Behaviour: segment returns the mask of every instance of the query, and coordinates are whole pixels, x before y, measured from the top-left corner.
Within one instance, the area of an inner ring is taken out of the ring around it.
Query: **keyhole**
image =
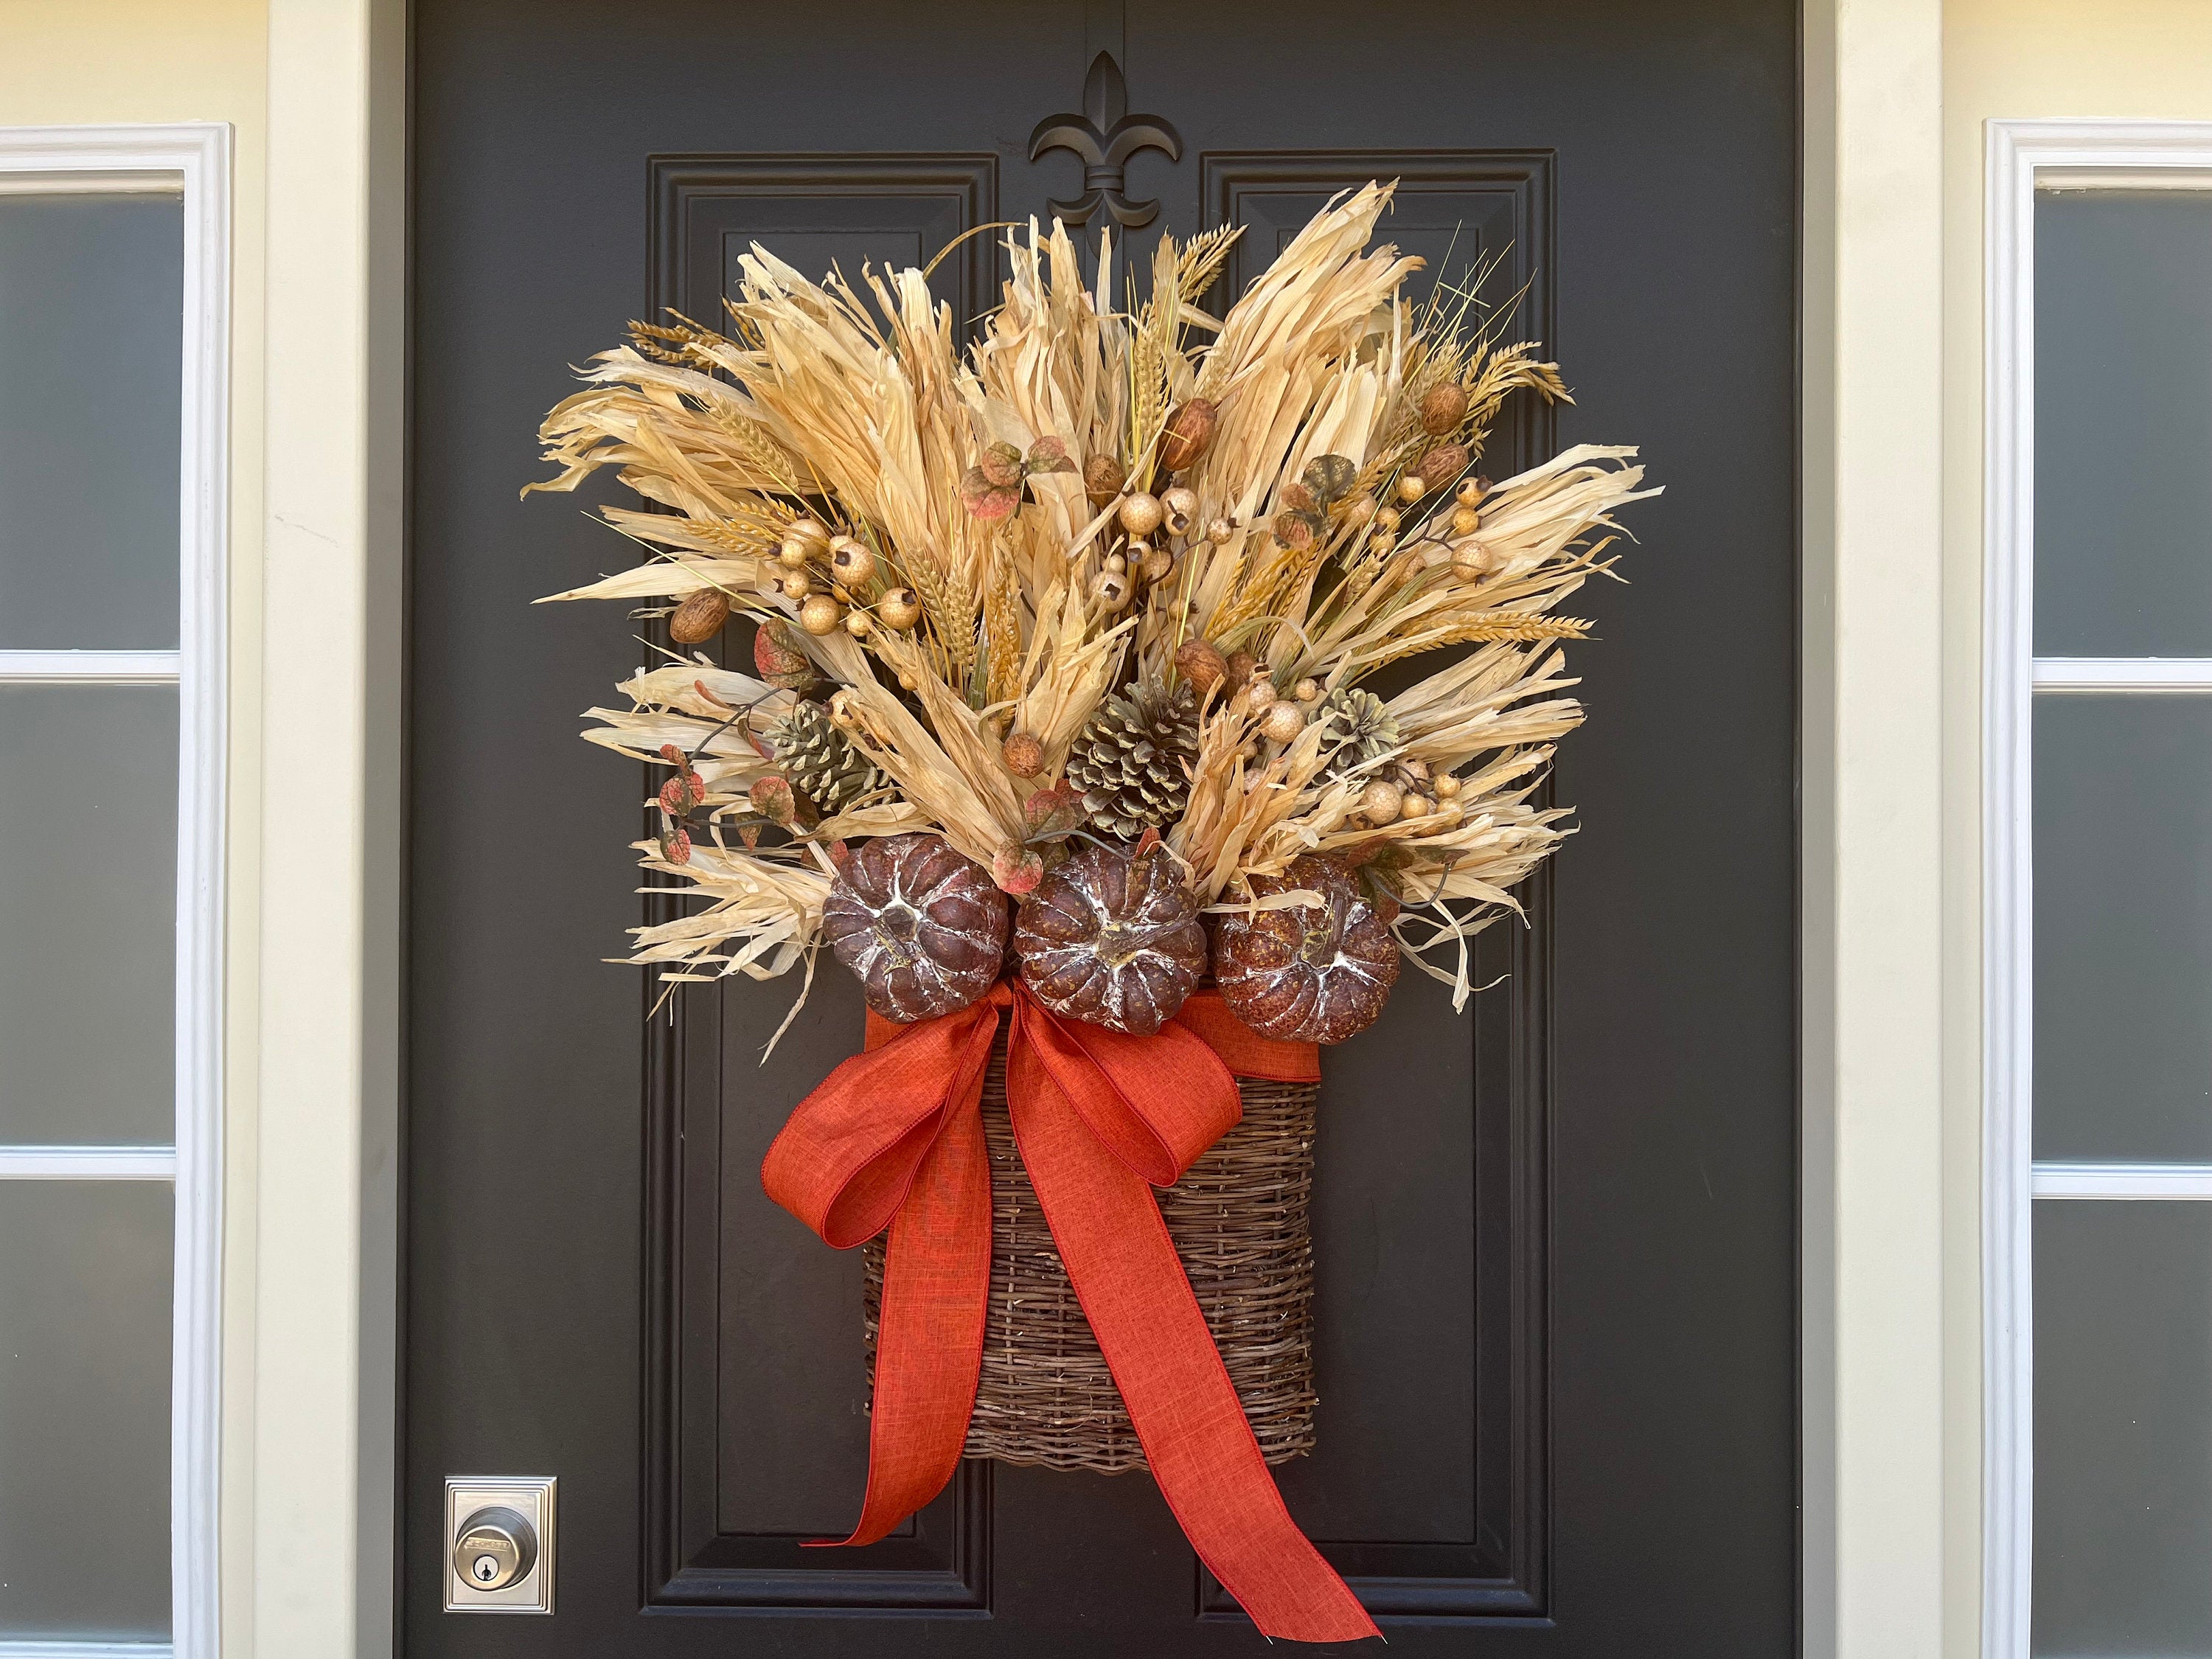
[[[475,1576],[481,1581],[488,1583],[498,1576],[499,1564],[494,1557],[487,1554],[479,1556],[474,1563]]]

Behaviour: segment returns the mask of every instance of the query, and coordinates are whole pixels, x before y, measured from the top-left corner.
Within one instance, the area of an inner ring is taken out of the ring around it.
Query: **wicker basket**
[[[1171,1188],[1157,1193],[1160,1210],[1267,1462],[1279,1463],[1310,1451],[1315,1444],[1310,1313],[1313,1279],[1309,1211],[1318,1085],[1241,1080],[1243,1118]],[[1146,1461],[1117,1389],[1067,1277],[1015,1146],[1006,1103],[1004,1034],[985,1074],[981,1109],[991,1159],[994,1203],[992,1285],[981,1376],[964,1454],[1014,1463],[1112,1473],[1143,1468]],[[883,1241],[865,1246],[866,1343],[872,1381],[882,1277]]]

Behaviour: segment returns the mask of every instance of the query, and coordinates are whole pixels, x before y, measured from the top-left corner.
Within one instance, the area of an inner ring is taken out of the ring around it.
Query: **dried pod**
[[[1455,574],[1467,580],[1474,580],[1486,573],[1490,567],[1490,552],[1481,543],[1469,541],[1454,549],[1451,557],[1452,568]]]
[[[1044,751],[1039,739],[1030,733],[1018,731],[1006,738],[1002,750],[1005,763],[1010,771],[1022,777],[1035,777],[1043,770]]]
[[[1292,694],[1299,702],[1310,704],[1318,702],[1323,693],[1323,688],[1320,681],[1310,677],[1299,679],[1295,684]]]
[[[1454,382],[1447,382],[1432,388],[1423,398],[1419,407],[1422,428],[1429,435],[1440,436],[1452,432],[1464,418],[1469,407],[1468,395],[1465,389]]]
[[[1146,582],[1157,585],[1166,580],[1172,575],[1176,562],[1174,555],[1164,547],[1154,546],[1146,550],[1142,556],[1141,574]]]
[[[1403,804],[1404,793],[1400,786],[1386,780],[1377,779],[1369,783],[1360,797],[1360,812],[1371,823],[1379,825],[1396,820]]]
[[[1013,932],[1023,980],[1051,1012],[1139,1036],[1156,1033],[1177,1010],[1206,967],[1207,950],[1197,897],[1183,886],[1176,860],[1158,848],[1135,857],[1105,847],[1085,847],[1052,869],[1019,906]]]
[[[1329,453],[1315,458],[1304,469],[1301,477],[1304,485],[1324,505],[1333,503],[1349,493],[1357,479],[1358,468],[1351,459],[1341,454]]]
[[[1418,469],[1429,489],[1439,489],[1465,471],[1472,459],[1465,445],[1449,442],[1437,446],[1420,459]]]
[[[1450,522],[1453,534],[1462,537],[1471,536],[1480,526],[1480,514],[1472,507],[1462,505],[1454,510]]]
[[[1227,659],[1227,677],[1232,690],[1242,690],[1253,678],[1259,666],[1258,659],[1251,652],[1239,651],[1231,654]]]
[[[811,662],[789,624],[779,617],[764,622],[754,637],[754,659],[757,673],[765,683],[778,689],[794,690],[805,687],[815,678]]]
[[[1250,878],[1253,896],[1263,898],[1301,889],[1321,894],[1322,902],[1276,909],[1224,912],[1217,923],[1213,965],[1222,996],[1231,1012],[1255,1030],[1273,1039],[1330,1044],[1342,1042],[1370,1026],[1380,1015],[1399,972],[1399,948],[1385,921],[1361,892],[1357,876],[1339,860],[1309,854],[1293,860],[1283,876]]]
[[[1101,453],[1091,455],[1085,463],[1084,472],[1086,499],[1095,511],[1103,511],[1119,496],[1127,481],[1127,470],[1117,458],[1109,453]]]
[[[1130,536],[1139,538],[1148,536],[1161,525],[1164,515],[1163,506],[1158,498],[1147,493],[1139,492],[1123,499],[1118,512],[1119,523]]]
[[[1174,661],[1177,672],[1201,699],[1230,672],[1227,661],[1216,646],[1200,637],[1186,641],[1176,652]]]
[[[1159,464],[1169,472],[1181,472],[1194,465],[1204,453],[1213,438],[1218,412],[1215,404],[1209,399],[1195,397],[1177,408],[1169,418],[1163,434],[1158,453]]]
[[[1108,556],[1103,562],[1103,568],[1108,573],[1124,575],[1128,570],[1128,559],[1125,555],[1117,553]],[[1149,550],[1143,543],[1134,544],[1133,550],[1136,551],[1140,558]]]
[[[793,536],[787,535],[781,543],[777,560],[785,569],[794,570],[803,568],[809,561],[812,549],[810,544]]]
[[[1407,471],[1399,477],[1396,486],[1396,494],[1401,501],[1409,505],[1418,502],[1428,491],[1430,485],[1419,471]]]
[[[812,582],[807,571],[803,569],[787,571],[777,579],[777,587],[783,596],[796,604],[803,602],[812,592]]]
[[[1243,689],[1246,707],[1256,715],[1272,708],[1279,699],[1279,694],[1270,677],[1264,672],[1255,672],[1248,680]]]
[[[1434,803],[1419,793],[1408,791],[1402,796],[1398,816],[1401,820],[1413,820],[1425,817],[1434,810]]]
[[[876,563],[874,553],[866,544],[853,537],[839,537],[830,545],[830,563],[838,580],[849,587],[863,585],[875,575]]]
[[[823,933],[838,959],[862,981],[869,1006],[888,1018],[909,1023],[953,1012],[979,1000],[1000,975],[1010,929],[1007,902],[986,869],[933,834],[911,833],[864,841],[842,866],[823,908]]]
[[[717,588],[702,589],[687,597],[670,617],[669,629],[672,639],[682,645],[697,645],[717,637],[728,620],[731,609],[727,596]]]
[[[1325,528],[1316,514],[1287,509],[1277,514],[1270,523],[1271,532],[1280,544],[1295,551],[1304,551],[1312,547]]]
[[[816,594],[807,599],[800,608],[799,619],[802,627],[810,634],[821,637],[833,633],[842,625],[843,612],[836,599],[827,594]]]
[[[1268,705],[1261,723],[1262,732],[1269,740],[1285,746],[1297,739],[1306,726],[1305,711],[1295,700],[1284,699]]]
[[[1395,533],[1401,526],[1402,521],[1401,513],[1395,507],[1381,507],[1374,514],[1373,521],[1375,530],[1386,533]]]
[[[1127,606],[1132,596],[1132,586],[1126,573],[1109,569],[1103,571],[1096,580],[1093,587],[1094,602],[1103,610],[1109,612],[1118,611]]]
[[[1462,786],[1462,781],[1454,774],[1447,772],[1435,776],[1431,786],[1440,800],[1449,800],[1460,794]]]
[[[815,551],[826,550],[830,540],[830,532],[819,520],[810,516],[801,516],[793,521],[785,532],[787,538],[798,539]]]
[[[1376,518],[1378,509],[1376,501],[1370,494],[1363,493],[1345,502],[1342,514],[1348,523],[1357,528],[1365,526]]]
[[[920,618],[921,609],[917,596],[911,588],[898,587],[884,595],[876,606],[877,619],[884,625],[899,631],[905,631],[913,628]]]
[[[1324,499],[1302,483],[1294,482],[1283,487],[1279,495],[1279,503],[1285,508],[1303,513],[1316,513],[1322,507]]]
[[[848,613],[845,618],[845,626],[849,635],[857,639],[865,639],[872,629],[874,624],[865,612],[854,611]]]
[[[1456,497],[1462,505],[1470,507],[1479,507],[1481,500],[1488,492],[1490,486],[1488,480],[1479,476],[1465,478],[1460,484],[1455,492]]]
[[[1234,525],[1227,519],[1217,518],[1207,524],[1206,533],[1206,540],[1218,546],[1224,545],[1235,538],[1236,532]]]
[[[1163,526],[1171,536],[1182,537],[1189,532],[1200,504],[1196,492],[1184,486],[1176,486],[1162,492],[1159,498],[1163,511]]]

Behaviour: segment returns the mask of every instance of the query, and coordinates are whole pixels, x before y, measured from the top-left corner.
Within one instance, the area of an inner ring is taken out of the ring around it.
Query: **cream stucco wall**
[[[2212,121],[2212,4],[2204,0],[1946,0],[1943,28],[1944,249],[1943,595],[1945,1051],[1944,1122],[1946,1654],[1962,1659],[1978,1652],[1981,1536],[1980,1147],[1981,985],[1980,720],[1983,517],[1984,123],[1991,118],[2109,118]]]
[[[257,1122],[261,693],[261,569],[264,460],[264,295],[268,11],[264,0],[0,0],[0,126],[216,121],[231,125],[234,146],[230,462],[231,477],[227,847],[223,1402],[222,1523],[225,1652],[250,1653],[252,1601],[250,1549],[253,1492]]]

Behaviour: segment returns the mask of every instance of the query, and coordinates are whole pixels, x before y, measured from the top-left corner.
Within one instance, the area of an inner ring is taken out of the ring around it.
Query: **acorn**
[[[1196,493],[1185,486],[1176,486],[1163,492],[1159,498],[1163,514],[1163,526],[1169,534],[1182,538],[1189,532],[1200,504]]]
[[[1132,592],[1131,583],[1126,574],[1108,570],[1101,573],[1094,583],[1093,596],[1099,607],[1109,612],[1121,611],[1128,604]]]
[[[863,585],[874,575],[875,557],[872,549],[854,537],[841,536],[830,544],[829,558],[831,568],[839,580],[850,587]]]
[[[799,623],[811,634],[820,637],[833,633],[842,624],[843,612],[835,599],[827,594],[816,594],[805,601],[799,610]]]
[[[1294,741],[1306,725],[1305,711],[1294,701],[1276,701],[1267,707],[1261,722],[1261,730],[1267,738],[1279,744],[1286,745]]]
[[[1463,387],[1453,382],[1446,382],[1433,388],[1423,398],[1420,406],[1421,424],[1425,432],[1433,436],[1445,435],[1457,428],[1467,414],[1469,405],[1468,394]]]
[[[921,607],[916,595],[912,588],[898,587],[884,595],[876,606],[876,619],[884,625],[902,632],[913,629],[921,617]]]
[[[1213,438],[1218,412],[1216,404],[1210,399],[1194,397],[1176,409],[1169,418],[1163,434],[1158,457],[1162,466],[1170,472],[1181,472],[1194,465],[1204,453]]]
[[[1191,686],[1196,696],[1201,699],[1229,673],[1229,665],[1219,650],[1209,641],[1200,637],[1187,640],[1175,653],[1174,663],[1178,674]]]
[[[1450,521],[1452,532],[1455,536],[1465,537],[1472,535],[1480,526],[1480,516],[1478,511],[1472,507],[1462,505],[1455,509]]]
[[[1437,489],[1464,471],[1471,461],[1469,453],[1464,445],[1449,442],[1437,446],[1420,459],[1418,470],[1428,489]]]
[[[670,635],[678,644],[698,645],[717,637],[726,623],[732,609],[727,598],[721,591],[712,587],[702,589],[687,597],[671,616],[669,624]]]
[[[1399,815],[1404,800],[1404,792],[1395,783],[1378,779],[1370,782],[1360,797],[1359,811],[1371,823],[1378,825],[1395,821]]]
[[[1099,453],[1091,455],[1085,463],[1084,473],[1086,499],[1095,511],[1103,511],[1119,496],[1127,481],[1127,469],[1111,453]]]
[[[1130,536],[1139,538],[1148,536],[1162,524],[1164,514],[1160,500],[1147,493],[1139,492],[1126,497],[1121,503],[1118,516],[1121,526]]]
[[[1044,754],[1042,744],[1035,736],[1024,732],[1016,732],[1006,738],[1001,750],[1007,770],[1025,778],[1036,776],[1044,768]]]

